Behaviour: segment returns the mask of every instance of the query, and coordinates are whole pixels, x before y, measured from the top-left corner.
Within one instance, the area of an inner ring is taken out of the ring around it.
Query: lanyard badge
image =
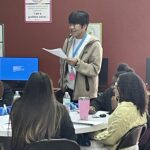
[[[87,36],[87,34],[85,34],[80,42],[76,48],[76,49],[73,48],[72,57],[74,58],[79,50],[78,51],[85,40]],[[75,80],[75,72],[73,71],[73,67],[71,67],[71,72],[69,73],[69,80],[71,80],[72,81]],[[73,47],[74,47],[74,46]]]
[[[75,81],[75,74],[73,70],[73,67],[71,67],[71,72],[69,74],[69,80],[73,81],[74,79]]]

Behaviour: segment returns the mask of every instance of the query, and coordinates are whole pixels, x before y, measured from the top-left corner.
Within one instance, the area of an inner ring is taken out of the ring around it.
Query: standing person
[[[32,73],[29,79],[26,84],[24,92],[21,98],[17,99],[13,104],[10,116],[12,128],[12,139],[11,146],[12,150],[20,150],[24,148],[29,144],[33,142],[39,141],[44,139],[59,138],[66,138],[72,140],[76,140],[75,132],[72,121],[71,120],[68,112],[65,107],[57,101],[55,99],[52,82],[49,78],[47,74],[40,72],[35,72],[37,73]]]
[[[58,97],[63,97],[65,91],[68,91],[70,95],[72,100],[78,100],[79,97],[90,97],[90,99],[94,99],[97,97],[98,87],[98,75],[100,71],[101,67],[102,59],[102,53],[103,53],[101,45],[99,40],[90,35],[86,32],[89,22],[89,16],[87,12],[83,11],[73,11],[69,16],[68,20],[69,24],[70,36],[65,40],[63,48],[64,51],[68,57],[68,58],[64,60],[64,59],[61,60],[60,73],[60,78],[59,82],[61,90],[61,92],[56,93],[57,98]]]
[[[119,76],[115,85],[117,87],[115,87],[118,92],[114,93],[119,96],[119,103],[117,107],[114,111],[110,116],[108,122],[108,127],[106,130],[97,132],[94,137],[95,140],[99,140],[110,147],[110,150],[115,150],[117,145],[118,144],[120,139],[131,129],[139,125],[145,124],[147,121],[146,115],[147,109],[147,98],[145,85],[143,81],[136,73],[132,72],[128,72],[120,75]]]

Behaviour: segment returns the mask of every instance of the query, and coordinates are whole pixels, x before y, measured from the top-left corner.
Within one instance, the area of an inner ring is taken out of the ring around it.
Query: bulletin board
[[[4,55],[4,24],[0,24],[0,57],[3,57]]]
[[[100,40],[100,41],[102,45],[102,23],[89,23],[87,30],[87,33],[91,34],[92,35],[93,35]]]

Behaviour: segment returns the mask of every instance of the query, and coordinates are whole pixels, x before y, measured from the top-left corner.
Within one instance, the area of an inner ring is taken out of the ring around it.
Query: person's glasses
[[[80,24],[69,24],[69,27],[71,27],[75,28],[80,26]]]

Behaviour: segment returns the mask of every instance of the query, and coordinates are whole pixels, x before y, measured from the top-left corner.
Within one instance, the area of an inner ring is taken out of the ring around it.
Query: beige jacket
[[[117,108],[115,110],[110,116],[108,123],[108,127],[107,130],[103,131],[104,132],[100,131],[96,133],[95,134],[94,139],[99,140],[103,143],[107,145],[109,145],[109,150],[115,150],[118,143],[122,136],[132,128],[137,126],[140,125],[144,124],[147,122],[146,113],[142,116],[140,114],[135,105],[131,102],[122,102],[120,103],[119,103]]]
[[[100,71],[102,60],[102,53],[103,53],[100,41],[91,36],[90,40],[84,48],[79,57],[77,65],[75,66],[76,72],[75,84],[74,88],[73,99],[77,100],[79,96],[80,97],[88,97],[93,98],[97,97],[98,87],[98,75]],[[66,61],[62,60],[61,61],[60,72],[60,76],[61,76],[59,81],[60,87],[63,91],[66,87],[67,82],[66,77],[68,68],[67,65]],[[73,41],[73,37],[68,38],[70,39],[66,39],[63,48],[63,49],[67,56],[68,54],[70,49]]]

